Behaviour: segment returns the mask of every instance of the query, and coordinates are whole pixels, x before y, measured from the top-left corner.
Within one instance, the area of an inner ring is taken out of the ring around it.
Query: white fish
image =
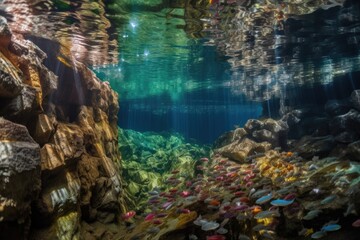
[[[204,231],[208,231],[217,229],[220,225],[219,223],[211,221],[212,222],[207,222],[203,224],[202,225],[201,229]]]
[[[222,227],[220,228],[216,231],[216,232],[223,235],[223,234],[227,234],[228,232],[228,230]]]

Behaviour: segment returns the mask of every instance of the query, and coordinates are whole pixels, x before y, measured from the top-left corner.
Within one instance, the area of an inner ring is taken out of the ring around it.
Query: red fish
[[[185,197],[187,197],[191,195],[191,193],[192,192],[188,191],[185,190],[181,192],[180,195],[180,196]]]
[[[360,227],[360,219],[359,219],[354,222],[352,224],[353,227]]]
[[[201,158],[200,160],[203,162],[208,162],[210,160],[207,158]]]
[[[156,219],[152,221],[153,224],[158,225],[159,225],[163,223],[160,219]]]
[[[156,215],[157,214],[151,213],[149,214],[145,217],[145,221],[150,221],[154,219]]]
[[[241,196],[245,194],[246,193],[242,191],[238,191],[233,194],[237,197]]]
[[[180,209],[178,210],[180,213],[187,214],[191,212],[189,209],[188,209]]]
[[[208,236],[207,235],[206,240],[225,240],[226,239],[225,236],[221,235],[210,235],[212,236]]]
[[[134,211],[130,211],[122,215],[122,217],[124,220],[128,220],[135,216],[136,214],[136,212]]]

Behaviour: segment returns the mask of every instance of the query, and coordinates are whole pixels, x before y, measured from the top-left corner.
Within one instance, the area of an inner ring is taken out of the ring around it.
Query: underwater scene
[[[328,240],[360,240],[360,1],[356,0],[0,0],[0,239],[9,240],[299,240],[321,239]]]

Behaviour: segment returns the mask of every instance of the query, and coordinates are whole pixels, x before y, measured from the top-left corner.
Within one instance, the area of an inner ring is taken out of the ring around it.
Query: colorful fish
[[[126,213],[122,215],[122,217],[125,221],[130,219],[134,217],[136,214],[136,212],[134,211],[128,211],[130,212],[126,212]]]
[[[286,206],[291,205],[294,201],[296,199],[288,200],[281,199],[278,199],[271,201],[270,204],[276,206]]]
[[[352,223],[352,226],[355,227],[360,227],[360,219],[358,219]]]

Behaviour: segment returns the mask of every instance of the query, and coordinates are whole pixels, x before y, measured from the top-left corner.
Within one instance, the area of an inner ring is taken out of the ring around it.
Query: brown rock
[[[83,137],[83,133],[80,128],[80,127],[74,124],[67,124],[59,123],[56,131],[53,137],[50,141],[55,145],[56,145],[63,156],[64,156],[65,164],[70,164],[72,160],[79,159],[81,155],[84,151]]]
[[[52,171],[56,169],[65,165],[65,161],[63,153],[59,150],[57,146],[53,144],[46,144],[42,147],[41,152],[41,167],[42,171]]]
[[[40,152],[39,145],[32,139],[24,126],[13,123],[2,118],[0,118],[0,191],[0,229],[7,224],[19,227],[14,229],[22,229],[21,225],[28,223],[32,201],[34,201],[40,189]],[[7,239],[7,236],[15,236],[10,232],[0,232],[0,239]]]
[[[14,66],[11,61],[7,59],[4,54],[0,51],[0,97],[12,98],[18,96],[20,93],[23,87],[22,80],[22,75],[21,71]],[[1,39],[0,37],[0,41],[1,43]]]
[[[234,142],[217,150],[217,152],[231,159],[239,162],[243,162],[245,161],[247,157],[261,153],[263,153],[271,148],[271,144],[270,144],[266,142],[258,143],[251,140],[247,138],[245,138],[245,139],[239,142]]]
[[[50,117],[45,114],[39,114],[38,117],[36,125],[35,133],[34,137],[37,142],[41,145],[43,145],[49,141],[51,135],[54,133],[55,129],[56,121],[54,117]]]

